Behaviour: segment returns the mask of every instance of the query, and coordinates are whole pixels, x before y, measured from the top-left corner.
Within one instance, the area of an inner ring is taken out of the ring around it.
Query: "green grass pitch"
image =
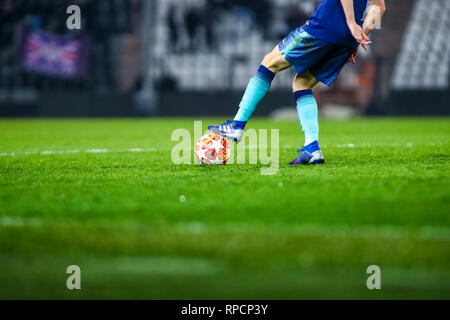
[[[450,298],[450,119],[399,119],[367,119],[321,122],[321,143],[327,163],[317,167],[287,167],[287,163],[295,157],[302,138],[297,122],[256,119],[250,123],[252,128],[280,129],[280,169],[277,175],[265,176],[260,174],[261,165],[232,165],[212,167],[171,164],[171,150],[176,143],[171,141],[171,133],[178,128],[193,130],[193,119],[49,120],[0,120],[0,298],[53,298],[57,299],[104,298],[145,299],[301,299],[305,298],[380,299]],[[66,289],[66,268],[70,265],[80,265],[82,291]],[[381,266],[381,290],[368,291],[366,270],[369,265]],[[204,119],[204,128],[218,119]],[[182,194],[187,201],[179,201]]]

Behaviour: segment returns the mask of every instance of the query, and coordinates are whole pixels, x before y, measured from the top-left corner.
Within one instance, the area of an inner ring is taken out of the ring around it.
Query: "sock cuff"
[[[308,90],[301,90],[294,92],[294,97],[296,102],[302,97],[306,95],[313,95],[313,91],[310,89],[306,89]]]
[[[261,65],[258,70],[257,74],[259,75],[265,80],[270,83],[272,82],[275,76],[275,73],[274,73],[270,70],[264,66],[262,65]]]

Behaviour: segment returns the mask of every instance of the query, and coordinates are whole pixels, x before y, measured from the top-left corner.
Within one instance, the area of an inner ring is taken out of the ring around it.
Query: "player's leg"
[[[219,126],[209,126],[208,129],[224,136],[229,139],[239,142],[242,138],[244,129],[247,122],[250,118],[258,105],[265,96],[269,90],[272,82],[276,74],[290,67],[291,65],[285,58],[277,46],[268,54],[264,58],[255,76],[251,78],[240,104],[239,109],[234,119],[235,120],[230,120]]]
[[[314,142],[319,140],[318,108],[312,89],[318,84],[318,80],[308,71],[301,75],[296,75],[293,82],[293,90],[300,121],[305,138],[304,146],[307,146]]]
[[[255,77],[251,79],[240,105],[239,110],[234,120],[229,121],[219,126],[211,126],[208,128],[212,131],[239,142],[243,135],[243,131],[248,120],[251,116],[259,103],[267,93],[274,77],[277,73],[293,66],[298,74],[302,75],[312,67],[322,60],[332,48],[331,44],[316,38],[306,32],[303,27],[299,27],[282,40],[274,50],[265,57]]]
[[[235,121],[246,122],[249,120],[257,106],[267,93],[276,74],[290,67],[290,64],[284,57],[277,46],[268,54],[264,58],[255,76],[250,80],[239,107],[238,112],[234,119]]]
[[[267,68],[274,74],[276,74],[287,69],[291,67],[291,64],[285,59],[285,55],[280,52],[279,46],[276,46],[270,53],[265,56],[261,64],[263,66]]]
[[[300,155],[290,163],[291,165],[318,164],[324,163],[324,158],[319,146],[319,134],[318,111],[318,107],[312,89],[316,86],[319,81],[308,71],[301,75],[297,74],[295,77],[293,84],[293,90],[301,126],[305,137],[305,142],[303,147],[299,149]]]

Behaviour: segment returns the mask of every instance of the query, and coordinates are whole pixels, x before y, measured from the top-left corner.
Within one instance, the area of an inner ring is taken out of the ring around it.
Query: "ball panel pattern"
[[[221,136],[214,133],[210,133],[200,138],[197,142],[194,147],[194,151],[197,161],[201,164],[211,165],[226,164],[230,156],[230,147],[229,143],[226,139]]]

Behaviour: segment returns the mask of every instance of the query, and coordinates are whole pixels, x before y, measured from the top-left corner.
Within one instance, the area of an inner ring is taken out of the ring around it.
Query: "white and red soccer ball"
[[[225,165],[230,157],[230,147],[229,143],[226,139],[219,135],[214,133],[209,133],[199,139],[195,145],[194,150],[195,155],[197,160],[200,164],[215,165]]]

